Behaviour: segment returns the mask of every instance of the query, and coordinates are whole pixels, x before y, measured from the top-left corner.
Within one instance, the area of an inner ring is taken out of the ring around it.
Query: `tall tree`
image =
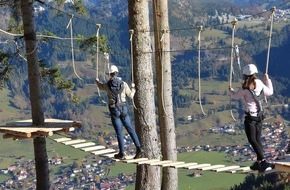
[[[21,10],[23,23],[24,35],[26,50],[27,61],[28,73],[29,86],[31,107],[32,121],[33,125],[40,126],[44,124],[44,115],[42,106],[41,95],[41,78],[39,69],[39,65],[37,53],[38,51],[37,47],[38,47],[36,36],[35,27],[33,0],[21,0]],[[46,149],[46,139],[44,136],[40,136],[33,139],[34,146],[34,150],[37,186],[36,187],[37,190],[49,190],[49,176],[48,159]]]
[[[149,159],[160,159],[160,151],[158,145],[158,140],[155,110],[153,77],[152,56],[149,52],[151,51],[150,24],[149,26],[149,8],[148,1],[143,0],[139,1],[132,0],[128,0],[129,22],[129,27],[134,31],[132,48],[133,52],[133,79],[135,79],[136,85],[135,103],[136,109],[134,110],[136,131],[140,137],[141,143],[145,151],[146,155]],[[161,185],[160,180],[160,167],[145,165],[140,165],[137,169],[136,185],[135,189],[142,190],[160,189]]]
[[[164,160],[168,160],[177,161],[177,156],[175,126],[173,111],[172,92],[171,64],[170,55],[170,37],[169,32],[168,9],[168,0],[154,0],[153,3],[154,30],[155,50],[156,74],[158,98],[158,116],[160,125],[161,145],[162,156]],[[178,173],[176,169],[169,167],[163,167],[162,184],[162,189],[167,190],[173,190],[178,189]]]

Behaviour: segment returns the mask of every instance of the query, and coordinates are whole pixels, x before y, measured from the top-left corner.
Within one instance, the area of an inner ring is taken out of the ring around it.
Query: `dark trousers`
[[[264,159],[264,155],[263,150],[261,139],[262,129],[262,121],[256,121],[251,118],[253,117],[246,116],[244,121],[245,131],[248,141],[251,145],[257,156],[257,160],[260,161]]]

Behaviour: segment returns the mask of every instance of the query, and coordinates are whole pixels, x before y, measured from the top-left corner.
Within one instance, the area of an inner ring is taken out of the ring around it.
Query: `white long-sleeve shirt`
[[[246,112],[250,113],[251,116],[257,116],[258,107],[254,98],[251,92],[247,89],[240,89],[237,91],[233,90],[235,89],[230,89],[229,91],[232,98],[237,99],[242,99],[243,103],[243,110]],[[250,86],[250,89],[253,90],[256,95],[259,96],[262,90],[265,96],[271,96],[273,93],[273,88],[272,83],[270,79],[268,79],[265,81],[265,85],[260,79],[255,79],[256,86],[255,90],[253,85]]]

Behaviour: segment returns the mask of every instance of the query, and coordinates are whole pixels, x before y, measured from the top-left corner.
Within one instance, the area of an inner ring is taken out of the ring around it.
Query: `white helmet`
[[[257,67],[253,64],[249,64],[245,66],[243,70],[243,74],[246,75],[250,76],[251,75],[259,73],[258,72],[258,71]]]
[[[111,65],[109,72],[110,74],[113,73],[117,72],[118,74],[118,70],[117,66],[113,65]]]

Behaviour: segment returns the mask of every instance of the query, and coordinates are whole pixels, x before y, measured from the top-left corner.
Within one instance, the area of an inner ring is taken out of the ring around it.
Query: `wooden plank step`
[[[95,145],[96,144],[92,142],[88,142],[86,143],[77,144],[71,145],[71,146],[75,148],[82,148]]]
[[[199,163],[187,163],[183,164],[174,166],[174,168],[183,168],[191,166],[197,165]],[[187,169],[188,168],[186,168],[186,169]]]
[[[151,166],[162,166],[163,164],[172,163],[172,161],[170,160],[163,160],[161,161],[150,163]]]
[[[122,160],[122,162],[129,163],[139,163],[137,162],[148,160],[148,158],[143,158],[133,159],[134,156],[132,156],[131,159]]]
[[[250,174],[256,174],[263,175],[270,174],[276,172],[278,172],[274,169],[269,169],[265,171],[260,173],[256,170],[251,170],[247,172],[243,172],[245,173]]]
[[[230,171],[240,168],[240,166],[226,166],[226,167],[214,169],[213,171],[217,172]]]
[[[83,148],[80,149],[84,151],[85,151],[85,152],[97,150],[105,149],[107,147],[100,145],[96,146]]]
[[[174,167],[178,165],[184,164],[186,162],[180,161],[176,161],[174,162],[161,165],[164,167]]]
[[[191,166],[185,167],[183,167],[190,170],[191,169],[201,169],[201,168],[210,166],[211,164],[206,163],[204,164],[199,164]]]
[[[242,173],[244,171],[249,171],[250,169],[250,167],[248,166],[243,166],[245,167],[240,167],[236,169],[231,170],[227,170],[226,172],[231,173]]]
[[[146,159],[148,160],[140,161],[139,160],[138,165],[144,164],[148,164],[161,161],[160,159],[150,159],[152,160]]]
[[[70,138],[59,138],[57,139],[53,139],[54,141],[59,142],[70,141],[72,139]]]
[[[91,152],[96,155],[100,155],[108,153],[116,152],[116,150],[112,149],[106,149],[102,150]]]
[[[225,165],[214,165],[210,166],[201,168],[202,171],[212,170],[215,169],[225,167]]]
[[[104,157],[110,158],[114,158],[114,155],[117,153],[113,152],[115,153],[111,153],[102,155]]]
[[[66,145],[70,145],[80,143],[87,141],[83,139],[76,139],[78,140],[74,140],[62,142],[62,143]]]

